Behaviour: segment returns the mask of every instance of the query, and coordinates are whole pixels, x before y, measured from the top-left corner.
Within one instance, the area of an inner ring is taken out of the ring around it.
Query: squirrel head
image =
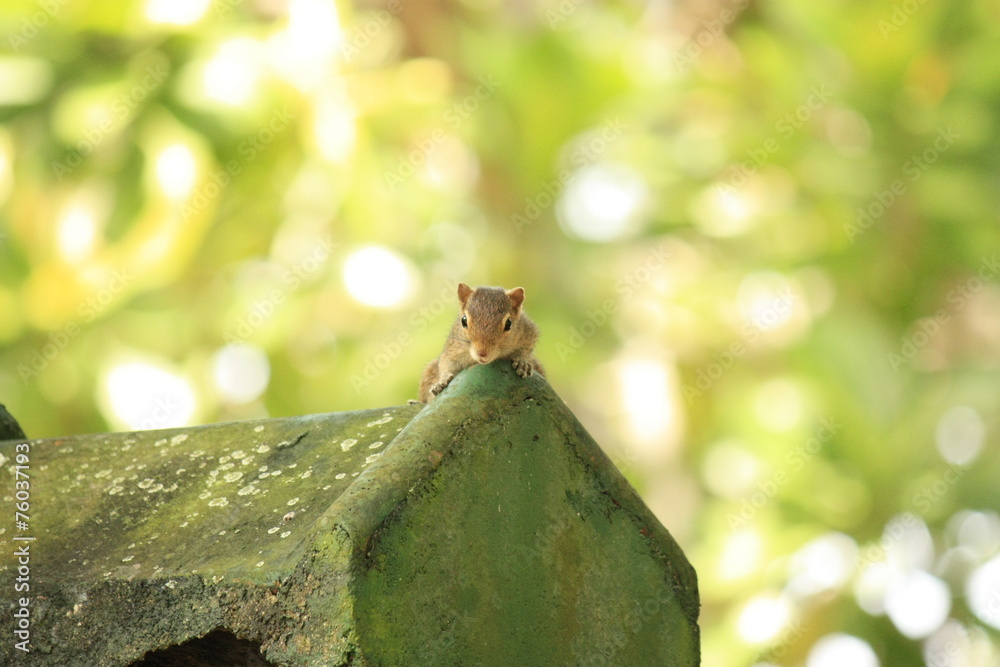
[[[520,287],[508,290],[498,287],[480,287],[473,289],[461,282],[458,287],[458,295],[462,313],[461,322],[470,343],[470,355],[477,363],[488,364],[498,357],[506,341],[517,335],[516,323],[521,314],[525,291]]]

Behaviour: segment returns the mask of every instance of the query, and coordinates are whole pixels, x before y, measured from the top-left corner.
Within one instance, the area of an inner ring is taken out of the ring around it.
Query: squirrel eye
[[[510,331],[512,326],[512,321],[509,317],[505,322],[504,331]]]
[[[467,316],[463,315],[461,319],[461,322],[462,326],[467,328],[468,326]]]

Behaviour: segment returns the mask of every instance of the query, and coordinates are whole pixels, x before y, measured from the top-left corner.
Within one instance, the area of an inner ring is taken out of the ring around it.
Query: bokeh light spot
[[[739,617],[738,624],[738,633],[743,640],[749,643],[757,644],[766,642],[776,637],[788,622],[791,612],[791,606],[784,597],[755,596],[748,601]]]
[[[169,198],[175,201],[182,201],[187,198],[193,189],[197,176],[197,169],[195,157],[189,148],[181,144],[173,144],[163,150],[159,155],[156,161],[156,173],[158,181]]]
[[[213,379],[220,394],[225,401],[235,404],[245,404],[257,399],[266,390],[270,377],[270,363],[265,352],[255,345],[235,343],[224,347],[213,356]]]
[[[720,558],[719,569],[719,578],[724,581],[738,580],[753,574],[759,566],[763,553],[763,540],[757,531],[748,528],[734,532],[726,541]]]
[[[96,236],[96,224],[95,215],[92,209],[82,203],[75,203],[68,206],[59,222],[58,231],[58,244],[60,252],[65,258],[71,261],[78,261],[84,258],[91,252]]]
[[[211,99],[228,105],[239,106],[246,104],[254,97],[259,77],[258,44],[250,38],[237,38],[225,42],[220,45],[215,56],[206,63],[203,72],[203,84],[206,96]]]
[[[870,645],[865,641],[855,636],[841,633],[832,633],[818,640],[811,649],[806,663],[807,667],[879,667],[880,662]]]
[[[946,461],[958,465],[966,465],[974,461],[978,456],[982,448],[985,436],[985,427],[982,419],[976,410],[968,406],[962,405],[950,408],[939,420],[936,429],[936,444],[939,452]]]
[[[187,380],[158,366],[143,362],[130,362],[113,367],[106,375],[104,382],[112,413],[106,417],[122,424],[128,428],[136,430],[158,429],[188,425],[195,412],[196,402],[194,391]]]
[[[889,617],[902,634],[912,639],[923,638],[935,632],[946,620],[951,606],[951,599],[949,589],[940,579],[922,571],[914,571],[897,578],[891,582],[886,595],[886,610]]]
[[[403,258],[395,252],[380,246],[368,246],[360,249],[352,253],[345,262],[343,276],[346,288],[351,296],[365,305],[382,308],[390,308],[397,307],[406,302],[414,289],[413,272]]]
[[[1000,556],[996,556],[977,568],[969,578],[966,587],[966,592],[969,607],[978,619],[984,623],[996,629],[1000,629]]]
[[[146,15],[152,22],[182,26],[190,25],[201,19],[210,5],[211,0],[147,0],[145,11]]]
[[[651,459],[657,458],[664,453],[664,445],[669,443],[668,435],[675,435],[679,413],[676,397],[676,377],[669,372],[662,360],[643,356],[636,356],[622,359],[617,368],[621,393],[621,405],[627,418],[628,429],[642,453]]]
[[[801,548],[792,558],[790,565],[791,579],[788,586],[789,592],[799,596],[811,595],[838,588],[844,585],[854,573],[854,565],[857,552],[857,545],[851,537],[842,533],[832,532],[811,541]]]
[[[648,195],[647,186],[640,176],[629,168],[619,165],[600,164],[584,168],[568,183],[557,205],[557,216],[562,227],[569,235],[592,242],[608,242],[626,237],[637,229]]]

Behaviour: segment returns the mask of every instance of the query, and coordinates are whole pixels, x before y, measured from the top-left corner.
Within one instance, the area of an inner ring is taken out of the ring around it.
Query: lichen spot
[[[300,499],[297,497],[290,499],[287,503],[288,506],[292,506],[298,503]]]
[[[341,449],[345,452],[349,451],[358,441],[355,439],[346,439],[340,443]]]
[[[253,483],[252,483],[243,487],[237,492],[239,496],[244,496],[254,494],[259,492],[259,489],[256,488]]]
[[[273,534],[280,530],[280,527],[276,526],[271,528],[267,531],[268,533],[269,534]]]
[[[379,420],[374,421],[367,424],[367,427],[371,427],[377,425],[385,424],[391,421],[394,418],[386,412]]]
[[[284,539],[291,535],[291,531],[285,531],[280,534],[280,538]]]
[[[229,473],[224,476],[224,480],[227,482],[235,482],[241,479],[244,473],[236,471]]]
[[[140,489],[147,489],[151,487],[155,482],[155,480],[151,478],[145,478],[137,484]]]
[[[369,449],[377,449],[383,446],[385,442],[381,441],[377,441],[369,445]]]
[[[263,566],[264,565],[264,561],[260,561],[256,563],[255,567],[259,568]]]
[[[259,433],[263,431],[264,429],[264,425],[259,425],[254,428],[254,432]]]
[[[212,500],[207,504],[212,507],[224,507],[228,505],[228,499],[225,497],[219,497]]]
[[[335,476],[335,479],[340,480],[345,478],[346,477],[346,473],[340,473]]]
[[[266,453],[270,451],[270,447],[268,445],[262,444],[261,444],[254,450],[258,453],[262,454]]]
[[[381,456],[381,452],[380,452],[368,456],[365,461],[365,465],[367,465],[373,462],[379,458]]]
[[[175,446],[184,442],[188,439],[188,434],[184,433],[173,436],[170,441],[171,446]]]

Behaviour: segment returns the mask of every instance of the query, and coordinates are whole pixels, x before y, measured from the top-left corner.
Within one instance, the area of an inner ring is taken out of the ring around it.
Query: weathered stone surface
[[[31,640],[33,665],[130,665],[149,651],[177,645],[220,628],[261,645],[265,658],[275,665],[500,665],[521,664],[698,665],[698,601],[695,574],[677,545],[542,378],[520,379],[501,362],[464,371],[433,404],[146,432],[79,436],[31,442],[31,527],[18,535],[31,535]],[[0,557],[0,580],[11,591],[18,564],[9,548]],[[4,664],[22,655],[9,640],[0,645]],[[0,622],[12,629],[17,602],[7,601]],[[7,475],[4,503],[12,507],[13,480]],[[14,442],[5,442],[0,451],[12,460]],[[14,531],[10,523],[0,529],[9,538]]]

